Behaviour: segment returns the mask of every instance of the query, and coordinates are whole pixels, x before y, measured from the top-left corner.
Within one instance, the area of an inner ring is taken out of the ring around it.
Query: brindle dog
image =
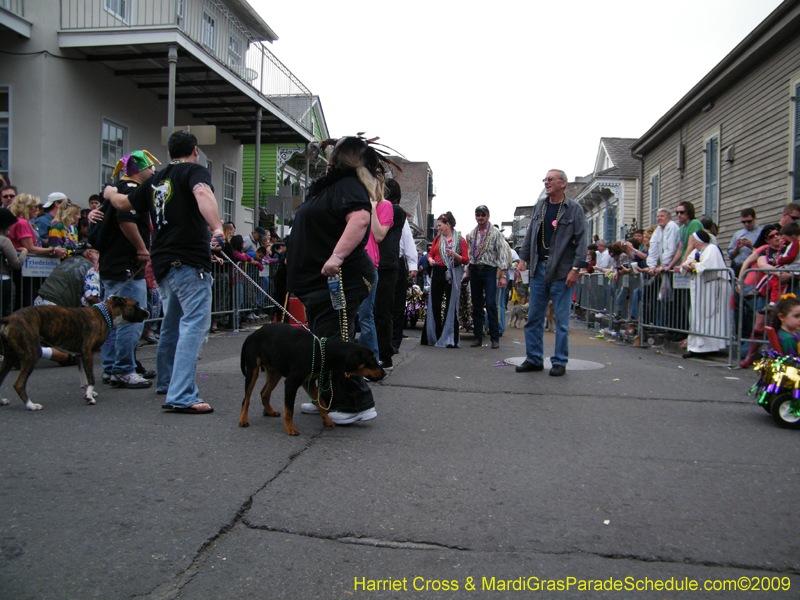
[[[100,309],[95,307],[67,308],[47,305],[23,308],[0,320],[0,340],[4,359],[0,372],[0,386],[13,367],[19,366],[20,370],[14,388],[28,409],[34,411],[41,410],[43,405],[32,402],[27,395],[26,388],[27,381],[41,355],[41,346],[50,346],[79,356],[81,380],[81,387],[85,389],[84,396],[88,404],[96,404],[95,382],[93,368],[93,353],[99,350],[109,335],[108,324]],[[138,302],[130,298],[113,296],[104,302],[113,328],[123,322],[136,323],[142,322],[150,315],[147,311],[140,308]],[[0,405],[8,404],[8,400],[0,397]]]

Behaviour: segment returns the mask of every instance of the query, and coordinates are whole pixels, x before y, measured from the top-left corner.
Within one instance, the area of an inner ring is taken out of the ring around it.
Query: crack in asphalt
[[[255,525],[242,518],[242,525],[249,529],[279,533],[312,539],[330,541],[347,544],[396,549],[419,550],[440,550],[444,549],[457,551],[472,552],[471,548],[428,541],[420,541],[398,540],[360,536],[348,532],[340,535],[332,535],[316,534],[272,527],[268,525]]]
[[[161,584],[149,592],[132,597],[150,600],[174,600],[178,598],[181,592],[200,572],[201,568],[211,555],[212,547],[219,541],[242,525],[249,528],[254,528],[247,523],[244,517],[252,506],[256,495],[263,491],[289,468],[293,462],[314,445],[323,435],[324,427],[319,432],[311,436],[306,444],[300,449],[289,457],[285,465],[278,470],[275,475],[267,480],[245,500],[229,522],[223,526],[200,546],[190,564],[185,570],[177,575],[170,581]]]

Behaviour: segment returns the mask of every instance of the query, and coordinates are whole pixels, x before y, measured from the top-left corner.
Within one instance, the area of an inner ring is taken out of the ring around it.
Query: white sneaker
[[[328,415],[331,420],[336,424],[350,424],[361,420],[366,421],[371,420],[377,417],[377,413],[374,407],[357,413],[349,413],[337,411],[329,412]]]
[[[301,412],[307,414],[319,414],[319,410],[316,404],[311,402],[301,404]]]
[[[135,372],[125,375],[112,375],[112,381],[116,381],[117,387],[136,389],[150,388],[153,383]]]
[[[366,421],[371,420],[377,417],[376,409],[373,407],[359,413],[362,421]]]
[[[339,425],[350,424],[355,422],[361,420],[361,412],[355,413],[350,413],[338,411],[333,411],[328,413],[330,420]]]

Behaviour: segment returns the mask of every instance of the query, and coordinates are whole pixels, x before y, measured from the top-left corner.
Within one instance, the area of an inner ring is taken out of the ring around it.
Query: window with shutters
[[[606,206],[605,215],[604,239],[610,244],[617,240],[617,207],[612,205]]]
[[[660,169],[658,169],[650,174],[650,225],[655,225],[660,201]]]
[[[111,175],[115,168],[116,164],[119,160],[126,152],[128,132],[127,127],[104,118],[103,117],[101,127],[101,176],[100,181],[101,187],[105,185],[111,181]]]
[[[790,116],[791,128],[790,152],[789,171],[791,176],[789,190],[789,200],[792,202],[800,202],[800,74],[791,80],[791,112]]]
[[[223,196],[222,221],[233,221],[236,198],[236,187],[237,171],[224,166],[223,171]]]
[[[720,134],[718,129],[704,136],[704,201],[703,214],[711,218],[714,222],[718,222],[719,208]]]

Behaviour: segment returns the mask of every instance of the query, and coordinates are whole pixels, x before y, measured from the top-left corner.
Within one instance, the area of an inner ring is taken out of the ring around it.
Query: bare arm
[[[31,237],[20,238],[19,243],[29,254],[33,254],[47,256],[54,256],[58,258],[62,258],[66,255],[66,251],[62,247],[50,248],[43,248],[35,246]]]
[[[216,200],[212,191],[206,184],[201,183],[194,186],[193,192],[200,212],[212,230],[212,237],[223,236],[222,225]]]
[[[683,247],[683,243],[679,242],[676,248],[675,253],[668,267],[667,266],[667,271],[672,270],[675,266],[680,264],[680,260],[683,253],[682,251]]]
[[[149,258],[149,253],[135,223],[125,221],[118,223],[123,234],[131,243],[136,248],[137,258],[140,262],[146,262]]]
[[[323,266],[321,273],[326,276],[331,276],[336,274],[343,261],[360,243],[363,238],[365,233],[370,225],[370,212],[363,209],[348,213],[345,217],[347,224],[331,255]]]
[[[105,186],[103,194],[104,198],[111,201],[112,205],[119,210],[132,210],[133,208],[127,196],[118,192],[116,188],[112,186]]]
[[[371,232],[377,244],[378,243],[382,242],[392,225],[381,225],[377,213],[377,207],[378,203],[372,200],[372,209],[370,227]]]

